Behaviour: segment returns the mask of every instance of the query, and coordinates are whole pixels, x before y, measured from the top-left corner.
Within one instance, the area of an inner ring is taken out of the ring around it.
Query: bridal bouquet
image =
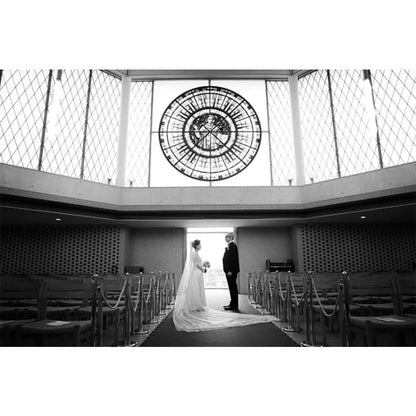
[[[210,262],[208,261],[204,261],[203,264],[204,270],[204,274],[210,266]]]

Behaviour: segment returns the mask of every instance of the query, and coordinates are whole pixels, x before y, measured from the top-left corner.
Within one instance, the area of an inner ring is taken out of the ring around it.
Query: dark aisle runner
[[[154,347],[158,346],[163,347],[174,346],[178,347],[189,346],[194,346],[211,347],[215,346],[224,347],[251,347],[258,346],[269,347],[273,346],[294,347],[298,345],[283,332],[272,323],[265,323],[240,327],[234,327],[216,330],[197,332],[190,332],[176,331],[173,321],[173,312],[171,312],[140,346],[146,347]],[[243,313],[256,313],[252,307],[246,302],[240,302],[240,311]]]

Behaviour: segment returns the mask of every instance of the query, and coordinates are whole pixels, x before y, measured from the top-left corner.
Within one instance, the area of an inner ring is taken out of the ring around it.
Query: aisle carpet
[[[170,312],[168,316],[162,322],[141,345],[145,347],[168,346],[175,346],[179,347],[188,346],[194,346],[211,347],[216,346],[223,347],[227,346],[231,347],[278,346],[290,347],[298,345],[283,332],[272,323],[259,324],[240,327],[229,328],[218,330],[187,333],[189,332],[176,331],[173,321],[173,312]],[[247,302],[246,297],[240,295],[240,311],[243,313],[257,313]],[[214,299],[214,304],[207,303],[209,306],[218,308],[218,299]]]

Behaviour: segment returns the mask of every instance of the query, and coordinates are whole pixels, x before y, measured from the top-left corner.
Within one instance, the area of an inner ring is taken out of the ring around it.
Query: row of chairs
[[[176,275],[170,272],[133,275],[53,276],[16,275],[12,276],[0,276],[0,325],[1,345],[23,345],[24,338],[31,337],[36,340],[38,345],[43,345],[47,337],[59,338],[59,345],[80,345],[84,343],[93,346],[103,346],[103,333],[111,323],[113,327],[113,338],[112,345],[132,345],[132,336],[145,333],[148,325],[155,322],[158,315],[166,314],[176,295]],[[123,328],[120,342],[120,328]]]
[[[288,332],[304,332],[304,345],[328,345],[328,336],[332,336],[331,345],[356,345],[358,335],[362,335],[365,345],[376,345],[378,336],[383,332],[397,335],[398,342],[404,344],[404,335],[409,332],[411,337],[410,343],[415,345],[416,316],[416,272],[314,273],[285,273],[281,272],[273,273],[259,271],[248,273],[248,300],[263,313],[270,313],[287,324],[284,330]]]

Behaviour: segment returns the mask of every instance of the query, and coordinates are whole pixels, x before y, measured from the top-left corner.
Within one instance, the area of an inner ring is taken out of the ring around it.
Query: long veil
[[[194,263],[194,250],[189,246],[184,269],[182,275],[177,292],[173,314],[173,319],[175,327],[178,331],[194,332],[220,329],[229,327],[242,326],[270,322],[277,319],[273,316],[267,316],[256,314],[244,314],[232,312],[225,312],[206,307],[201,310],[192,310],[190,306],[192,303],[189,297],[192,296],[192,291],[188,291],[190,279],[196,278],[197,269]]]
[[[177,291],[176,295],[175,304],[173,315],[174,321],[180,319],[180,312],[182,312],[186,309],[187,294],[189,283],[193,266],[192,256],[193,252],[192,243],[188,248],[187,255],[184,268]]]

